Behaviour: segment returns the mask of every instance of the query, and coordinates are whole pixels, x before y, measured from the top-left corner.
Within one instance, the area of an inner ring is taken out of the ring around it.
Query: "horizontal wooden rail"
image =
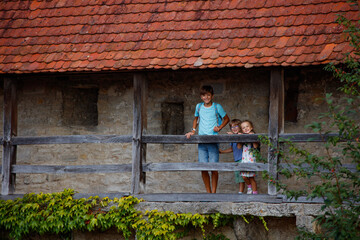
[[[280,163],[282,164],[277,164],[279,165],[279,169],[287,169],[292,170],[297,169],[300,167],[293,165],[295,164]],[[356,172],[357,170],[357,165],[355,164],[342,164],[341,168],[342,167],[345,168],[351,172]],[[313,168],[308,164],[304,164],[300,166],[302,167],[301,168],[305,170],[309,170]],[[319,172],[326,173],[326,172],[330,172],[329,170],[319,167]],[[335,169],[335,171],[339,171],[339,169]]]
[[[65,135],[63,136],[50,136],[28,137],[14,137],[10,140],[12,145],[25,145],[46,144],[70,144],[93,143],[132,143],[132,136],[128,135]]]
[[[79,174],[102,173],[111,173],[132,172],[131,164],[105,164],[101,165],[66,165],[68,166],[60,165],[13,165],[10,173],[25,174]],[[233,162],[219,163],[192,163],[145,163],[143,167],[143,172],[154,172],[177,171],[221,171],[225,172],[240,171],[262,171],[267,170],[267,164],[263,163],[237,163]],[[292,170],[296,168],[296,166],[292,164],[281,163],[279,164],[279,169],[285,168]],[[341,166],[353,172],[357,171],[356,164],[345,164]],[[309,168],[309,165],[303,165],[302,168]],[[328,172],[330,171],[320,169],[320,172]],[[0,170],[1,172],[1,165]]]
[[[204,193],[155,193],[153,194],[135,194],[134,196],[140,199],[143,199],[148,202],[234,202],[232,203],[241,202],[254,202],[275,203],[284,203],[283,198],[277,196],[273,196],[262,194],[255,195],[226,193],[218,193],[214,194]]]
[[[183,135],[143,135],[142,138],[144,143],[170,144],[188,144],[209,143],[218,143],[241,142],[253,142],[258,141],[258,136],[266,134],[237,135],[232,135],[225,134],[221,135],[195,135],[188,139]]]
[[[285,134],[279,134],[279,141],[281,142],[285,141],[283,139],[289,140],[293,142],[324,142],[328,140],[330,136],[331,137],[336,137],[340,135],[336,134],[327,134],[307,133],[287,133]],[[345,141],[343,138],[341,141]]]
[[[30,136],[20,136],[12,137],[10,141],[12,145],[25,145],[58,144],[70,144],[93,143],[132,143],[132,135],[64,135],[62,136],[38,136],[34,137]],[[241,135],[229,135],[225,134],[212,136],[204,135],[196,135],[188,139],[183,135],[142,135],[142,143],[159,144],[187,144],[210,143],[249,142],[258,141],[258,136],[267,136],[267,134],[261,134]],[[330,134],[324,135],[313,133],[288,133],[288,134],[279,134],[280,139],[278,140],[281,142],[285,139],[295,142],[321,142],[325,141],[330,137],[335,137],[339,135],[335,134]]]
[[[36,174],[42,173],[51,174],[70,174],[68,173],[77,174],[100,173],[114,173],[127,172],[131,172],[132,166],[131,164],[109,164],[105,165],[69,165],[65,166],[61,165],[13,165],[11,173],[15,173],[19,174],[21,173]]]
[[[254,195],[227,193],[219,193],[215,194],[205,193],[155,193],[151,194],[134,194],[133,196],[139,199],[143,199],[148,202],[213,202],[230,202],[234,203],[249,202],[277,203],[278,204],[282,203],[287,202],[287,199],[280,195],[278,196],[271,196],[263,194]],[[78,193],[74,194],[74,199],[87,198],[93,196],[97,196],[101,198],[109,197],[110,199],[119,198],[131,195],[130,192],[118,192],[116,193]],[[24,194],[16,194],[12,195],[0,195],[0,200],[12,200],[24,197]],[[309,199],[305,201],[309,204]],[[293,200],[292,202],[301,202]]]
[[[151,163],[145,164],[143,170],[146,171],[182,171],[186,170],[187,171],[241,171],[262,171],[267,170],[267,164],[261,163],[237,163],[233,162],[231,163],[210,163],[212,164],[206,163]]]
[[[75,174],[90,173],[108,173],[131,172],[132,164],[107,164],[105,165],[66,165],[68,166],[60,165],[13,165],[11,173],[24,174],[24,173],[31,174],[37,174],[41,173],[50,174],[67,174],[71,173]],[[232,171],[236,170],[251,171],[262,171],[267,169],[266,164],[260,163],[251,164],[249,163],[215,163],[211,164],[205,163],[146,163],[143,167],[143,172],[168,171],[197,171],[201,170],[206,171]]]

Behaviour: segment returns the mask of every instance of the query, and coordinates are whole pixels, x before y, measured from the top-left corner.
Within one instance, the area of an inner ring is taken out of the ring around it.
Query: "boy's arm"
[[[237,148],[240,149],[242,148],[242,143],[237,143]]]
[[[230,148],[223,150],[219,149],[219,153],[229,153],[233,152],[232,148]]]
[[[219,126],[214,127],[214,131],[217,132],[219,132],[222,128],[226,126],[230,120],[227,114],[226,114],[223,119],[223,121],[221,125]]]
[[[189,132],[185,134],[186,138],[188,138],[188,139],[193,135],[195,134],[198,120],[198,117],[195,117],[193,121],[192,130]]]

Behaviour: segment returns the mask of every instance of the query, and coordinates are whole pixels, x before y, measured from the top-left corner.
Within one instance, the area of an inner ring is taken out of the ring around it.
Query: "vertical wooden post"
[[[147,89],[145,89],[146,83],[145,76],[141,74],[134,74],[133,84],[134,92],[133,122],[133,131],[132,154],[132,180],[131,193],[136,194],[140,193],[141,189],[144,189],[144,185],[140,185],[145,183],[145,176],[142,170],[142,162],[146,160],[142,158],[146,156],[145,154],[146,146],[142,146],[142,135],[144,128],[144,122],[146,127],[146,121],[144,118],[146,111],[145,104],[144,104],[146,100],[143,95]]]
[[[142,103],[141,111],[142,119],[142,134],[146,134],[147,130],[147,111],[148,91],[148,87],[147,83],[145,76],[143,76],[142,85],[142,90],[141,94],[142,98],[141,104]],[[142,171],[140,173],[140,193],[144,193],[145,192],[146,182],[146,173]],[[142,147],[141,151],[142,155],[141,164],[141,171],[143,167],[143,166],[146,162],[147,143],[142,143],[141,147]]]
[[[13,194],[15,190],[15,185],[16,175],[11,173],[11,169],[12,165],[16,164],[16,153],[17,147],[11,145],[11,137],[17,135],[17,107],[16,84],[16,80],[7,78],[4,78],[4,96],[3,119],[3,147],[2,170],[2,189],[1,194],[6,195]]]
[[[269,176],[274,179],[277,179],[277,171],[278,157],[275,152],[278,147],[279,133],[282,133],[284,128],[284,73],[283,69],[271,69],[270,84],[270,94],[269,117],[269,127],[268,132],[270,141],[273,147],[269,147],[268,154],[268,168]],[[268,195],[277,195],[276,186],[268,182]]]

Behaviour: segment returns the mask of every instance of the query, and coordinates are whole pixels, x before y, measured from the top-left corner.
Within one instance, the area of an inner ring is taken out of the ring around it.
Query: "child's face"
[[[243,133],[248,134],[253,130],[253,129],[250,123],[248,122],[244,122],[242,123],[241,124],[241,129]]]
[[[206,104],[208,104],[212,102],[213,96],[211,93],[206,93],[201,95],[201,100]]]
[[[240,131],[240,126],[236,124],[232,124],[234,125],[231,125],[231,131],[235,134],[239,133]]]

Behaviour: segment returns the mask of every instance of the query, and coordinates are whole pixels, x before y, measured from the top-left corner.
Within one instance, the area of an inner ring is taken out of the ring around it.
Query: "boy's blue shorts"
[[[206,162],[219,162],[219,147],[217,143],[210,143],[208,144],[198,144],[198,158],[199,162],[203,163]]]

